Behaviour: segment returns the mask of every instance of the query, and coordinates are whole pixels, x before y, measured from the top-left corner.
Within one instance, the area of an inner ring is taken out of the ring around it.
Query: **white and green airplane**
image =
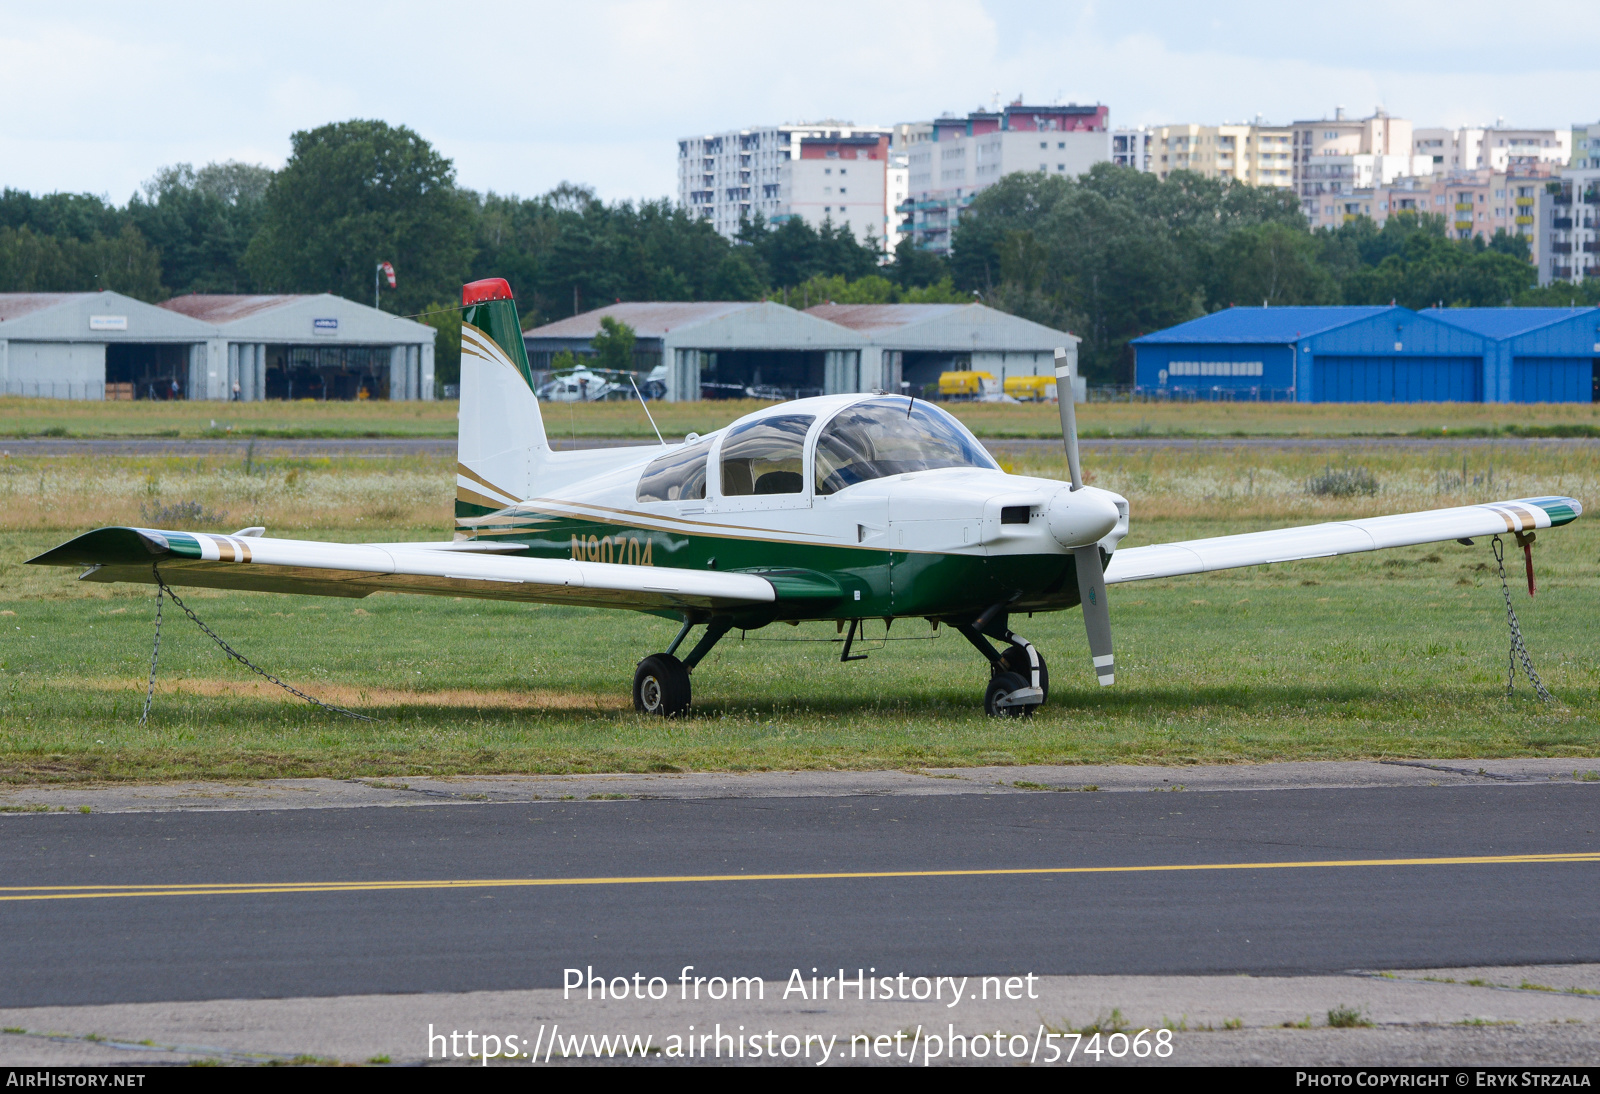
[[[1015,615],[1082,607],[1094,669],[1102,686],[1115,678],[1107,584],[1513,533],[1520,536],[1569,523],[1583,511],[1571,497],[1532,498],[1117,550],[1130,525],[1126,498],[1082,483],[1072,399],[1059,402],[1071,483],[1006,473],[960,422],[937,406],[900,395],[852,394],[803,399],[763,408],[703,437],[691,433],[682,443],[556,452],[548,444],[509,285],[493,278],[464,288],[455,537],[445,542],[350,544],[272,538],[256,527],[225,535],[126,527],[91,531],[31,560],[35,564],[87,567],[80,579],[354,597],[385,591],[628,609],[681,620],[682,628],[666,651],[645,657],[634,671],[633,701],[640,712],[674,717],[691,706],[690,674],[725,634],[780,622],[833,621],[845,633],[844,661],[863,620],[919,617],[954,628],[976,647],[991,667],[983,706],[992,715],[1029,714],[1048,698],[1046,659],[1009,625]],[[1073,356],[1057,350],[1059,390],[1072,391]],[[685,657],[677,654],[696,625],[705,629]]]

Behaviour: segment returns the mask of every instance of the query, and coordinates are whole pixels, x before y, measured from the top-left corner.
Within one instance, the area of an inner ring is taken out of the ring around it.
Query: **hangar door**
[[[1595,398],[1594,367],[1592,358],[1524,357],[1513,357],[1511,381],[1511,400],[1520,403],[1561,402],[1592,402]]]
[[[1319,355],[1314,359],[1315,399],[1320,402],[1477,402],[1482,400],[1482,359],[1478,357],[1371,356]]]

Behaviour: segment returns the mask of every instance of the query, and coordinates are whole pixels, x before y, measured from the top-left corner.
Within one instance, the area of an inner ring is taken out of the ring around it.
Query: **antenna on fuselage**
[[[662,446],[665,446],[665,442],[651,414],[633,375],[629,374],[630,383],[639,399],[649,421],[657,435]]]

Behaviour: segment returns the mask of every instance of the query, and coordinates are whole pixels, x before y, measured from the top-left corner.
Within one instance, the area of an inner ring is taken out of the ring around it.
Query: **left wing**
[[[1106,584],[1202,573],[1222,569],[1279,563],[1499,534],[1525,532],[1564,525],[1576,519],[1584,510],[1577,500],[1564,497],[1541,497],[1347,521],[1117,550],[1105,572]]]
[[[465,543],[351,544],[115,527],[88,532],[28,561],[33,564],[89,567],[80,577],[91,581],[155,583],[155,568],[169,585],[355,597],[386,591],[645,610],[733,608],[773,603],[786,583],[748,574],[499,555],[512,545]]]

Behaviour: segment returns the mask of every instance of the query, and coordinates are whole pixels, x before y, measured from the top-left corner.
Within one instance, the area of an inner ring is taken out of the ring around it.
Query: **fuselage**
[[[796,400],[753,412],[717,432],[666,447],[640,446],[632,457],[527,501],[496,508],[493,485],[464,473],[458,483],[457,536],[520,544],[528,555],[625,564],[760,573],[780,588],[772,619],[970,616],[1000,601],[1015,611],[1063,610],[1079,603],[1071,548],[1097,542],[1107,560],[1127,528],[1127,501],[1089,486],[1073,493],[1065,482],[1004,473],[956,419],[925,402],[896,397],[850,395]],[[930,435],[919,452],[918,429]]]

